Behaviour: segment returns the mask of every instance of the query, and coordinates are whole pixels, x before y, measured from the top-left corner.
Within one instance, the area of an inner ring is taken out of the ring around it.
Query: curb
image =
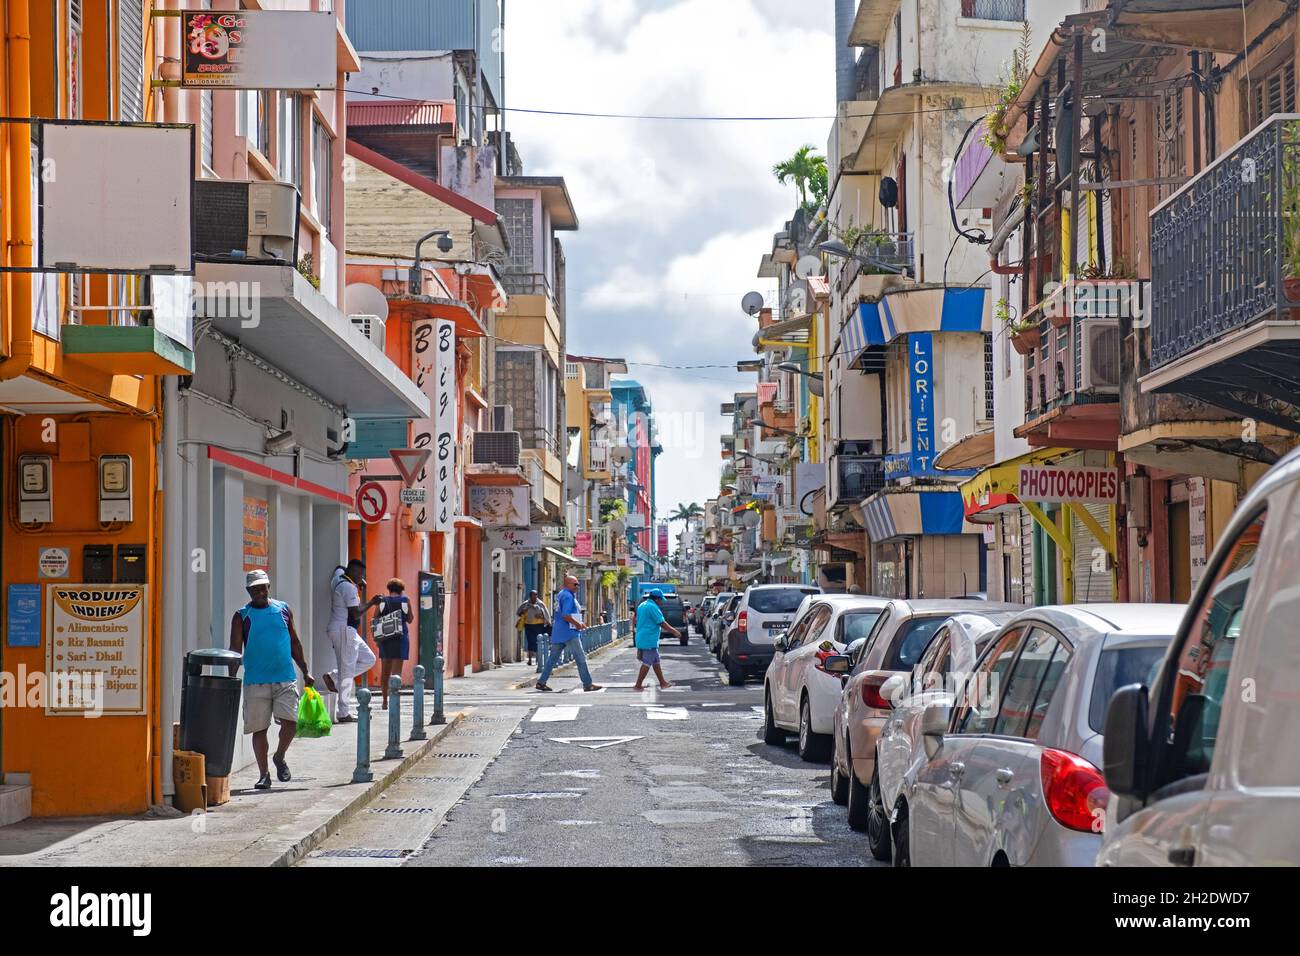
[[[602,646],[587,654],[588,660],[598,657],[615,648],[622,646],[627,638],[618,638],[608,644]],[[534,686],[538,680],[535,673],[532,677],[516,682],[510,686],[510,690],[519,690]],[[572,668],[576,669],[576,662],[569,662],[554,669],[552,674],[561,674]]]
[[[290,867],[298,862],[335,832],[346,822],[396,781],[405,771],[422,758],[464,718],[464,710],[446,714],[447,722],[442,725],[425,727],[430,736],[414,750],[406,753],[401,760],[387,768],[383,774],[376,773],[375,780],[346,805],[282,852],[272,860],[262,865],[276,867]],[[403,740],[404,745],[416,742]]]

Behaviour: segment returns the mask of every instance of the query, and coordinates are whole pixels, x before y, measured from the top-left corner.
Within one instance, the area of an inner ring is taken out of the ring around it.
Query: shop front
[[[866,530],[870,587],[869,593],[883,597],[906,598],[954,598],[986,590],[983,529],[965,519],[960,492],[937,486],[888,487],[863,501],[859,507],[860,521]]]

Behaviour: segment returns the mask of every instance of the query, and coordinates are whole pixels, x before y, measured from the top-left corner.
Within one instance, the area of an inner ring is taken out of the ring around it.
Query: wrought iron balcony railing
[[[968,18],[1003,21],[1020,22],[1025,20],[1026,0],[961,0],[961,16]]]
[[[1271,316],[1282,319],[1300,306],[1300,210],[1300,115],[1288,114],[1272,116],[1151,212],[1151,368],[1159,369],[1232,332]]]

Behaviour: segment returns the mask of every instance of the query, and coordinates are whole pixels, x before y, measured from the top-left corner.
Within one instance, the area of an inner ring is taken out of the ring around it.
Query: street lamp
[[[803,376],[809,379],[808,387],[810,392],[817,397],[824,397],[824,379],[822,374],[809,372],[792,362],[784,362],[777,365],[776,369],[782,371]]]
[[[852,259],[889,273],[905,275],[911,278],[912,274],[910,266],[897,267],[867,256],[862,255],[851,250],[842,243],[837,241],[830,241],[819,244],[819,250],[826,254],[837,258]]]
[[[438,250],[445,253],[452,251],[453,245],[449,230],[433,230],[421,237],[416,244],[414,262],[408,273],[408,290],[411,295],[420,295],[423,287],[421,267],[421,247],[425,241],[434,237],[438,237],[437,244]]]

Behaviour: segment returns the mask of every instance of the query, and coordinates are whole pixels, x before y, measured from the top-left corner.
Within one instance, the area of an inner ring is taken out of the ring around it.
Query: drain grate
[[[436,812],[435,808],[429,807],[383,807],[381,808],[368,808],[367,812],[376,813],[403,814],[419,814]]]
[[[310,854],[315,857],[370,858],[393,859],[400,859],[409,854],[411,850],[392,849],[344,848],[318,851]]]
[[[439,776],[416,775],[401,778],[405,781],[436,782],[439,783],[463,783],[468,782],[467,778],[451,776]]]
[[[460,730],[456,732],[456,736],[461,736],[478,737],[482,738],[499,736],[499,731],[487,730]]]
[[[462,752],[454,753],[432,752],[430,756],[443,758],[474,759],[482,757],[479,753]]]

